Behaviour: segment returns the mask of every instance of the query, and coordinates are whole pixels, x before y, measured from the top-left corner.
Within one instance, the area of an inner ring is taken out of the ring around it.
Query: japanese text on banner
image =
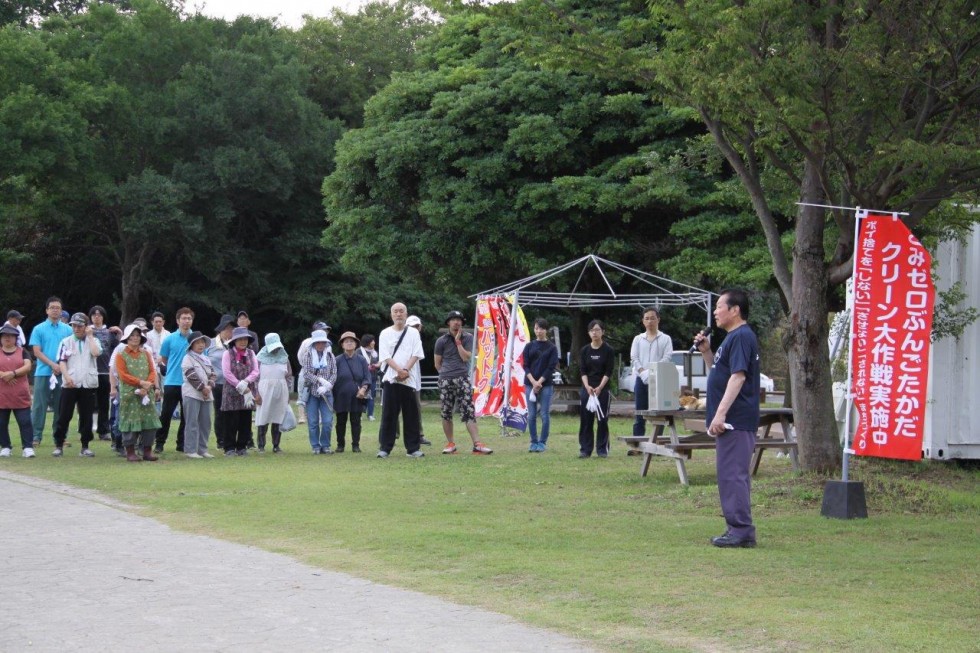
[[[930,339],[934,298],[930,255],[901,221],[890,215],[870,215],[862,221],[855,252],[854,307],[851,338],[852,348],[851,381],[858,421],[853,446],[856,455],[903,459],[920,459],[924,426]]]

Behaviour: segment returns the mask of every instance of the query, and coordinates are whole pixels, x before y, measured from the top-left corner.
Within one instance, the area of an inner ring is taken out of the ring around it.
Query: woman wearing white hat
[[[119,379],[119,404],[118,427],[122,434],[122,441],[128,462],[139,462],[140,458],[136,453],[137,439],[143,454],[142,459],[148,461],[157,461],[152,448],[156,433],[160,426],[154,402],[159,398],[159,391],[156,384],[156,372],[151,353],[142,347],[147,338],[136,325],[132,324],[125,328],[122,339],[126,346],[115,358],[116,371]]]
[[[257,358],[259,365],[259,393],[263,400],[256,412],[255,422],[258,430],[258,453],[264,453],[267,429],[271,423],[272,431],[273,453],[280,453],[281,432],[280,427],[284,419],[286,410],[290,410],[289,405],[289,394],[292,372],[287,353],[278,334],[270,333],[265,336],[265,346],[259,351]]]
[[[311,346],[302,362],[304,370],[303,381],[308,389],[309,395],[306,405],[310,446],[314,454],[331,454],[330,442],[333,419],[333,387],[337,377],[336,359],[327,347],[328,340],[325,330],[315,330],[311,335]]]

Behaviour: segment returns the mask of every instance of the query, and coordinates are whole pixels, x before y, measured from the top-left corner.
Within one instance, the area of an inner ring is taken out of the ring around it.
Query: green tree
[[[300,61],[310,70],[309,96],[319,104],[327,116],[340,119],[349,128],[363,125],[363,109],[365,102],[390,81],[392,73],[411,70],[414,66],[417,42],[435,30],[435,24],[421,3],[411,0],[400,0],[396,2],[369,2],[352,15],[335,9],[329,18],[307,18],[303,26],[293,34],[300,51]]]
[[[16,192],[0,200],[1,226],[27,227],[30,238],[17,241],[7,252],[22,262],[33,260],[60,284],[93,286],[70,297],[117,295],[124,321],[134,318],[140,306],[162,303],[194,303],[219,311],[235,306],[308,320],[300,300],[343,276],[327,251],[317,245],[322,227],[319,186],[331,167],[333,144],[341,130],[306,95],[307,73],[286,33],[266,21],[242,19],[231,24],[198,16],[186,18],[170,5],[142,0],[131,13],[101,4],[68,19],[50,18],[40,30],[4,30],[0,35],[0,50],[23,54],[0,81],[0,132],[13,136],[4,142],[12,157],[0,165],[0,183]],[[121,280],[115,290],[106,283]],[[341,283],[335,294],[347,292]]]
[[[657,71],[671,96],[697,108],[716,143],[746,189],[765,234],[778,285],[790,308],[788,335],[791,382],[795,406],[805,418],[798,425],[805,468],[830,473],[841,460],[832,410],[830,367],[826,352],[828,292],[849,277],[853,252],[853,213],[833,210],[808,205],[787,213],[796,213],[792,257],[786,257],[775,216],[786,195],[770,192],[765,183],[765,169],[792,181],[801,202],[909,211],[905,222],[915,228],[944,200],[980,188],[980,93],[978,89],[980,38],[975,10],[969,2],[786,2],[762,0],[736,7],[720,2],[658,3],[671,27]]]
[[[435,287],[469,293],[595,250],[632,263],[663,254],[669,225],[693,206],[704,182],[679,163],[685,139],[700,129],[687,111],[670,112],[628,83],[609,84],[589,75],[543,70],[523,60],[507,47],[520,33],[511,16],[522,11],[523,4],[465,11],[448,19],[437,35],[423,45],[418,70],[398,75],[366,105],[364,128],[348,132],[338,146],[335,172],[323,183],[328,222],[325,238],[345,245],[343,262],[358,269],[398,269]]]

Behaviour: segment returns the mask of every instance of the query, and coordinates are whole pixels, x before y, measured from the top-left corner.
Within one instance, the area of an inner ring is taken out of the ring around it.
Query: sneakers
[[[8,458],[11,457],[11,449],[6,447],[1,449],[0,450],[0,457]]]
[[[416,450],[416,451],[408,453],[407,452],[407,457],[418,458],[424,457],[425,453],[420,450]]]
[[[339,446],[335,448],[335,453],[344,453],[345,449],[345,447],[343,446]]]
[[[56,457],[61,457],[63,454],[63,449],[61,448],[55,448],[52,452],[51,456]]]
[[[381,459],[385,459],[389,457],[389,453],[385,451],[382,450],[377,453],[376,457]]]
[[[457,449],[455,443],[449,442],[442,452],[444,454],[453,454],[457,453]]]
[[[201,458],[208,459],[213,459],[214,457],[215,456],[208,452],[206,452],[200,455]]]
[[[318,455],[320,452],[320,448],[318,447],[312,447],[311,451],[313,455]]]
[[[24,449],[23,454],[22,454],[24,458],[35,458],[36,456],[35,452],[33,448],[28,447]]]
[[[274,454],[278,454],[282,453],[282,449],[278,446],[274,446],[273,451]]]
[[[483,443],[478,441],[473,445],[472,453],[476,455],[489,455],[493,453],[493,450],[488,447],[486,447]]]
[[[91,450],[86,447],[82,449],[79,453],[80,458],[81,457],[93,457],[96,455]]]
[[[154,448],[154,453],[163,453],[164,448],[164,444],[156,444]]]
[[[227,457],[235,457],[238,455],[236,450],[231,449],[226,451],[225,450],[224,456]]]
[[[240,449],[236,451],[236,455],[240,457],[244,457],[248,455],[248,450],[246,449]]]
[[[328,447],[321,447],[319,451],[320,455],[329,455],[333,454],[333,451]]]
[[[423,436],[420,436],[420,445],[426,445],[431,446],[432,443]]]
[[[375,417],[372,415],[373,416],[369,416],[368,419],[370,421],[375,421]]]
[[[190,459],[203,459],[203,456],[199,454],[195,453],[189,453],[185,454],[185,456]]]
[[[355,444],[352,448],[352,452],[355,453],[360,453],[361,451],[360,447],[356,445]]]

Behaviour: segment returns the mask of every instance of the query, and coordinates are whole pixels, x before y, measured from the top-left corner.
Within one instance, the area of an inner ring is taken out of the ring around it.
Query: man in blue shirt
[[[36,448],[41,443],[46,416],[49,405],[53,408],[53,423],[57,425],[60,414],[60,405],[62,386],[60,367],[56,361],[60,344],[65,338],[72,335],[72,328],[61,321],[63,309],[61,300],[57,297],[49,297],[46,302],[47,321],[35,326],[32,331],[29,343],[37,360],[32,405],[33,444]],[[55,387],[51,387],[51,378],[55,378]]]
[[[176,315],[178,330],[163,340],[159,353],[160,364],[166,366],[166,375],[164,379],[164,388],[160,418],[161,426],[156,435],[155,453],[161,453],[169,435],[169,429],[173,414],[178,405],[181,407],[180,421],[177,434],[177,452],[183,452],[184,430],[185,424],[181,388],[183,381],[181,363],[188,346],[188,339],[194,320],[194,313],[189,307],[183,307],[178,310]]]
[[[748,548],[756,546],[756,531],[752,521],[750,498],[751,460],[755,446],[760,414],[759,399],[760,375],[759,348],[756,336],[746,322],[749,312],[748,296],[743,290],[724,290],[717,301],[714,314],[716,324],[728,333],[713,357],[706,336],[699,334],[695,339],[695,344],[711,370],[708,377],[706,422],[709,434],[717,439],[716,467],[721,505],[727,526],[726,534],[711,539],[713,546],[725,548]]]

